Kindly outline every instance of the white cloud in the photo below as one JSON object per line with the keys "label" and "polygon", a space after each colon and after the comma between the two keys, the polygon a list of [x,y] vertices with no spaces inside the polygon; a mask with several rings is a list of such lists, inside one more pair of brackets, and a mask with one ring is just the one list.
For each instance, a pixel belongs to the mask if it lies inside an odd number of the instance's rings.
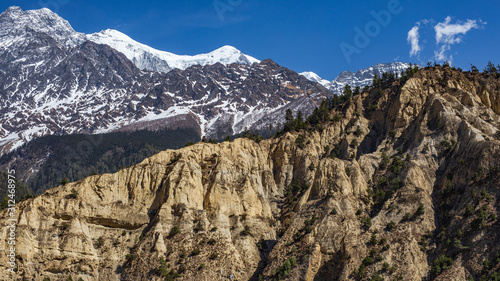
{"label": "white cloud", "polygon": [[421,48],[419,44],[419,24],[418,24],[412,28],[408,33],[407,40],[409,44],[411,44],[410,56],[418,56],[421,50]]}
{"label": "white cloud", "polygon": [[407,38],[407,42],[411,45],[410,56],[415,56],[419,57],[421,52],[422,48],[420,41],[420,32],[421,26],[425,26],[429,24],[430,20],[424,19],[416,23],[415,25],[408,33]]}
{"label": "white cloud", "polygon": [[472,29],[477,29],[481,27],[487,23],[479,20],[479,25],[476,20],[468,20],[464,22],[457,21],[457,23],[451,23],[451,17],[448,16],[443,23],[442,21],[433,27],[436,33],[436,43],[438,48],[435,52],[435,59],[442,61],[447,60],[452,61],[452,56],[447,57],[446,52],[450,50],[452,45],[457,44],[462,42],[463,36]]}

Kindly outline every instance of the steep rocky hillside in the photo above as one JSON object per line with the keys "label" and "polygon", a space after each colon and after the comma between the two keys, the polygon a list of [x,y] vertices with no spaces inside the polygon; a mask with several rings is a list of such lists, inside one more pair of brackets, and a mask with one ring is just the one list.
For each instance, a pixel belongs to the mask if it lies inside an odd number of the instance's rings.
{"label": "steep rocky hillside", "polygon": [[[200,141],[199,132],[192,130],[179,128],[175,130],[162,130],[154,131],[144,130],[132,132],[116,132],[104,134],[88,135],[79,135],[47,136],[38,138],[7,154],[0,156],[0,170],[6,171],[10,169],[17,171],[16,178],[29,187],[29,191],[33,194],[41,194],[46,190],[55,186],[64,179],[71,181],[77,181],[93,174],[99,174],[115,172],[124,167],[128,167],[138,163],[144,159],[167,149],[177,149],[183,147],[187,143]],[[7,187],[0,184],[0,202],[7,201]],[[21,199],[22,194],[18,193],[17,199]]]}
{"label": "steep rocky hillside", "polygon": [[[289,121],[288,131],[279,137],[259,142],[244,138],[218,144],[200,143],[178,150],[167,150],[117,173],[98,175],[51,189],[18,205],[17,256],[19,275],[31,280],[67,280],[69,275],[74,280],[266,280],[473,280],[497,280],[500,270],[499,204],[500,124],[500,80],[496,75],[458,72],[447,67],[424,68],[397,81],[388,77],[376,82],[370,90],[353,97],[345,96],[323,104],[305,124],[299,119]],[[5,253],[1,253],[0,272],[8,277]],[[3,230],[7,215],[5,211],[0,214]],[[5,241],[7,233],[2,231],[0,240]]]}

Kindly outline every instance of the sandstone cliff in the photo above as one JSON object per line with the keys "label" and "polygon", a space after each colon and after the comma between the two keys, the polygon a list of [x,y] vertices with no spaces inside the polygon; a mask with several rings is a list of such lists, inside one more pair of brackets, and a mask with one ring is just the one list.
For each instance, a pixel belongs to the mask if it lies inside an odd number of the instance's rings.
{"label": "sandstone cliff", "polygon": [[[366,91],[330,112],[330,119],[318,129],[287,133],[277,138],[256,142],[244,138],[218,144],[199,143],[179,150],[164,151],[136,165],[113,174],[98,175],[51,189],[42,195],[18,204],[17,255],[19,274],[27,280],[65,280],[70,276],[75,280],[247,280],[381,280],[467,280],[471,277],[494,278],[500,267],[499,207],[500,121],[500,80],[492,76],[454,71],[447,66],[422,69],[406,81],[397,81]],[[0,240],[6,241],[5,211],[0,214],[2,230]],[[0,273],[7,277],[6,256],[1,253]]]}

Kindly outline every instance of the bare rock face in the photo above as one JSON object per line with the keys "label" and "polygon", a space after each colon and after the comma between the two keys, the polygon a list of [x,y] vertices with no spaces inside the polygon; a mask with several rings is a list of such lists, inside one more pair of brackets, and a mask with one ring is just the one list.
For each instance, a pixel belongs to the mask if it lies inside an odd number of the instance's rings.
{"label": "bare rock face", "polygon": [[[500,266],[500,238],[498,233],[500,152],[497,78],[438,67],[422,69],[406,81],[395,81],[356,96],[330,112],[328,121],[315,129],[292,132],[258,143],[245,138],[218,144],[199,143],[176,151],[164,151],[136,165],[113,174],[98,175],[51,189],[42,195],[18,204],[17,257],[20,275],[32,280],[65,280],[70,276],[75,280],[214,280],[365,280],[378,276],[391,280],[466,280],[471,277],[493,278]],[[7,277],[6,256],[1,255],[0,272]],[[0,214],[3,224],[8,215],[5,211]],[[5,241],[7,233],[2,231],[0,238]]]}

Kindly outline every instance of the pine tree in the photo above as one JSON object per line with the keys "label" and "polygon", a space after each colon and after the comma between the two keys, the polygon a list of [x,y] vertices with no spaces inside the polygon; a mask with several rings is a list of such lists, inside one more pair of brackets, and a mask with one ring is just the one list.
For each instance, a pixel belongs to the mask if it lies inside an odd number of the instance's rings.
{"label": "pine tree", "polygon": [[296,119],[294,121],[294,128],[295,130],[299,130],[303,129],[304,125],[304,121],[302,112],[300,111],[298,111]]}
{"label": "pine tree", "polygon": [[288,108],[285,112],[285,123],[283,131],[285,132],[289,132],[293,130],[294,128],[294,119],[292,111],[289,109]]}
{"label": "pine tree", "polygon": [[353,94],[353,96],[355,96],[359,94],[360,92],[360,88],[361,87],[357,86],[354,91]]}
{"label": "pine tree", "polygon": [[344,91],[343,93],[346,98],[346,99],[350,99],[352,95],[352,91],[350,85],[347,84],[346,86],[345,84]]}
{"label": "pine tree", "polygon": [[485,69],[484,70],[485,73],[491,73],[489,74],[497,73],[497,69],[491,61],[489,61]]}

